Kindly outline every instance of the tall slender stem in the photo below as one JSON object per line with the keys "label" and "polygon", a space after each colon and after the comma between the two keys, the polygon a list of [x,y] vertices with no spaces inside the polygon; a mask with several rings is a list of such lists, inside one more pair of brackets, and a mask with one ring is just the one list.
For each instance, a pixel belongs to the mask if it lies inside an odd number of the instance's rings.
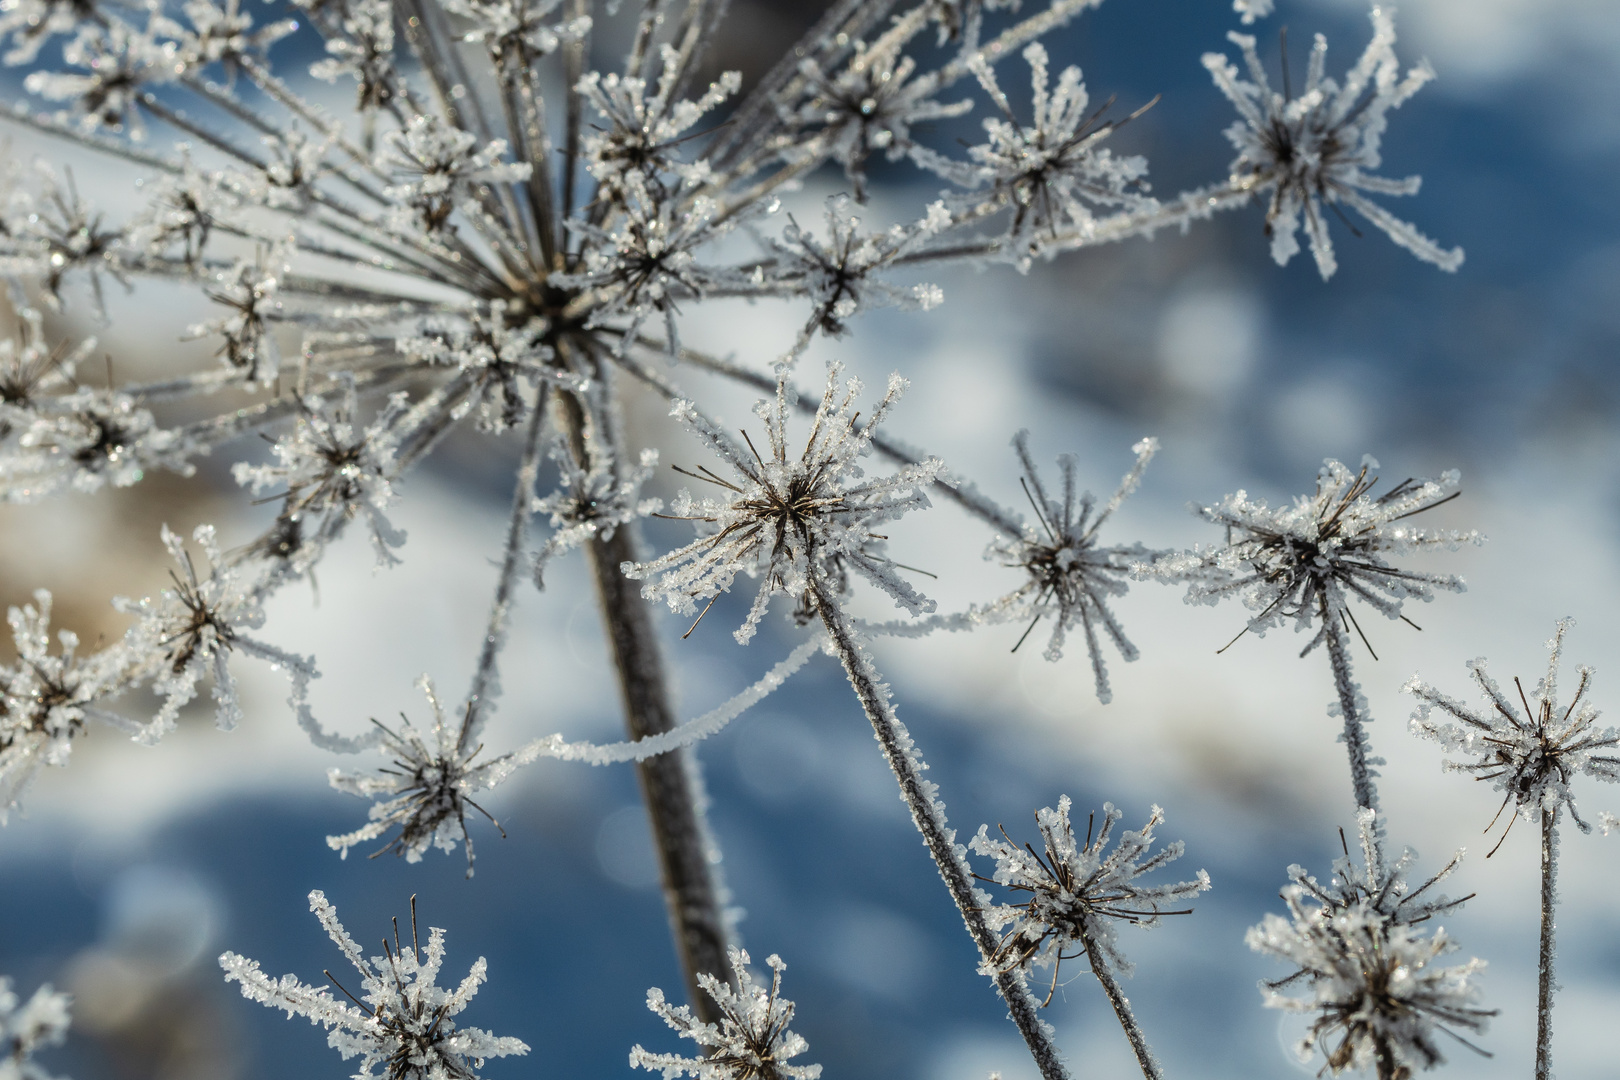
{"label": "tall slender stem", "polygon": [[1002,969],[992,961],[1001,944],[988,924],[972,884],[972,873],[948,823],[935,785],[921,776],[927,766],[921,759],[907,730],[894,712],[886,685],[859,640],[852,623],[819,582],[814,587],[817,607],[842,661],[847,676],[873,728],[886,759],[899,781],[900,791],[981,956],[1045,1080],[1067,1080],[1068,1076],[1047,1026],[1038,1018],[1036,1002],[1018,971]]}
{"label": "tall slender stem", "polygon": [[1137,1059],[1145,1080],[1163,1080],[1163,1074],[1119,984],[1103,958],[1095,948],[1089,926],[1082,922],[1080,929],[1080,939],[1092,970],[1115,1012]]}
{"label": "tall slender stem", "polygon": [[[685,748],[637,763],[638,778],[652,828],[675,947],[686,980],[688,997],[698,1018],[713,1024],[722,1019],[718,1007],[699,985],[697,975],[706,973],[727,984],[734,981],[727,958],[728,928],[723,907],[726,895],[718,864],[717,849],[705,821],[706,797],[697,764]],[[638,590],[620,571],[622,563],[642,561],[634,523],[620,524],[610,539],[594,538],[586,547],[620,688],[628,736],[634,740],[670,731],[677,722],[661,653],[649,611]],[[578,459],[588,468],[584,447],[585,413],[576,395],[557,394],[562,423]]]}
{"label": "tall slender stem", "polygon": [[1554,911],[1556,896],[1555,882],[1558,844],[1557,831],[1558,809],[1543,810],[1541,837],[1541,927],[1539,959],[1538,1011],[1535,1080],[1550,1080],[1552,1075],[1550,1064],[1552,995],[1557,988],[1554,977],[1555,947],[1555,922]]}
{"label": "tall slender stem", "polygon": [[1358,808],[1377,810],[1377,795],[1369,760],[1369,746],[1359,698],[1359,689],[1354,681],[1347,649],[1346,632],[1324,598],[1320,605],[1320,613],[1324,626],[1324,635],[1344,726],[1343,738],[1346,744],[1355,800]]}

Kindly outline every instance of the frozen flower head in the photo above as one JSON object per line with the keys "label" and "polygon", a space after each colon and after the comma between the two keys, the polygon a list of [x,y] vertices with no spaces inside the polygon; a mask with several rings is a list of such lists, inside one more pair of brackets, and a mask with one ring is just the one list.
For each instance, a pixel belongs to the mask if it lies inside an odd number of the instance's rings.
{"label": "frozen flower head", "polygon": [[0,1080],[52,1080],[51,1075],[32,1060],[36,1050],[62,1043],[70,1024],[68,995],[56,992],[48,985],[39,987],[26,1003],[20,1004],[9,978],[0,977]]}
{"label": "frozen flower head", "polygon": [[1352,626],[1360,630],[1348,601],[1356,597],[1392,620],[1403,619],[1402,602],[1409,599],[1431,600],[1436,589],[1461,593],[1465,586],[1461,577],[1413,571],[1391,565],[1386,558],[1420,550],[1484,542],[1476,531],[1429,531],[1412,528],[1406,520],[1457,497],[1461,474],[1451,470],[1436,480],[1403,480],[1378,496],[1371,493],[1379,478],[1367,474],[1378,465],[1368,457],[1356,473],[1331,458],[1320,468],[1315,493],[1274,509],[1240,491],[1211,506],[1194,508],[1202,518],[1227,530],[1228,543],[1221,547],[1163,561],[1143,571],[1157,576],[1190,578],[1187,602],[1212,604],[1235,595],[1254,613],[1245,628],[1258,634],[1291,618],[1299,631],[1316,624],[1318,632],[1305,651]]}
{"label": "frozen flower head", "polygon": [[874,429],[884,420],[907,383],[897,375],[891,376],[886,394],[863,423],[853,405],[862,388],[855,378],[840,386],[841,367],[833,363],[804,451],[792,457],[787,442],[788,386],[782,373],[775,402],[760,401],[755,412],[767,425],[767,444],[763,455],[744,432],[745,449],[685,401],[677,402],[671,413],[730,465],[731,480],[701,467],[699,472],[679,471],[720,489],[720,496],[697,499],[684,489],[674,502],[672,516],[699,523],[706,535],[652,562],[622,566],[629,577],[649,580],[642,595],[667,601],[673,610],[690,615],[700,600],[712,601],[730,588],[739,572],[764,578],[745,624],[734,634],[740,643],[751,639],[772,595],[779,592],[799,598],[812,610],[838,601],[852,568],[913,614],[932,610],[934,605],[898,576],[896,565],[882,555],[874,526],[930,504],[923,490],[943,466],[934,458],[881,478],[866,478],[857,460],[869,450]]}
{"label": "frozen flower head", "polygon": [[[275,464],[237,464],[232,471],[236,481],[260,495],[269,490],[284,501],[279,517],[285,523],[317,522],[321,536],[329,540],[349,519],[362,515],[368,519],[379,565],[398,561],[390,549],[401,545],[406,537],[386,520],[382,511],[392,502],[399,419],[408,407],[407,394],[396,393],[368,426],[360,427],[354,381],[347,380],[336,402],[317,396],[301,401],[301,416],[291,432],[274,443]],[[310,538],[299,534],[301,543]]]}
{"label": "frozen flower head", "polygon": [[1043,618],[1051,617],[1051,632],[1044,656],[1053,662],[1061,657],[1068,631],[1081,625],[1094,670],[1097,696],[1104,704],[1112,699],[1097,632],[1101,627],[1127,661],[1135,660],[1139,652],[1127,638],[1108,605],[1108,598],[1125,595],[1130,568],[1159,554],[1137,545],[1104,547],[1096,541],[1101,525],[1137,487],[1144,469],[1158,449],[1157,439],[1143,439],[1133,447],[1138,459],[1112,498],[1098,511],[1091,493],[1077,493],[1074,456],[1065,454],[1058,458],[1062,484],[1060,496],[1050,494],[1041,481],[1028,448],[1028,432],[1020,432],[1013,441],[1024,473],[1020,481],[1035,511],[1039,528],[1026,526],[1018,536],[1000,535],[985,556],[1026,572],[1026,583],[988,607],[988,616],[1027,619],[1031,624],[1014,646],[1015,652]]}
{"label": "frozen flower head", "polygon": [[746,951],[733,947],[728,954],[738,988],[734,989],[710,973],[700,973],[696,978],[719,1009],[719,1023],[705,1023],[695,1018],[687,1006],[670,1006],[659,988],[648,990],[648,1006],[682,1037],[695,1041],[706,1053],[700,1058],[650,1052],[636,1044],[630,1055],[631,1066],[661,1072],[665,1080],[688,1076],[702,1080],[817,1080],[821,1073],[821,1065],[791,1065],[786,1062],[809,1049],[805,1039],[788,1029],[795,1003],[780,996],[781,977],[786,965],[776,954],[766,960],[773,973],[769,989],[756,983],[748,969],[750,958]]}
{"label": "frozen flower head", "polygon": [[1297,865],[1289,868],[1290,883],[1281,892],[1290,917],[1269,914],[1245,935],[1249,948],[1284,960],[1299,969],[1282,979],[1260,983],[1266,1006],[1316,1016],[1298,1051],[1303,1062],[1320,1048],[1331,1072],[1376,1067],[1381,1080],[1396,1080],[1445,1061],[1435,1037],[1441,1032],[1484,1054],[1458,1032],[1481,1033],[1495,1010],[1479,1009],[1475,976],[1485,963],[1476,959],[1447,968],[1437,961],[1457,948],[1442,927],[1425,925],[1434,917],[1456,909],[1465,901],[1424,894],[1453,871],[1461,859],[1460,851],[1442,870],[1413,890],[1405,877],[1416,856],[1408,849],[1393,866],[1383,862],[1372,810],[1359,810],[1363,864],[1357,866],[1346,847],[1330,881],[1323,885]]}
{"label": "frozen flower head", "polygon": [[95,338],[88,339],[73,349],[50,347],[45,338],[42,312],[31,307],[16,311],[17,329],[15,336],[0,339],[0,439],[26,428],[38,409],[48,406],[53,396],[71,389],[75,368],[95,348]]}
{"label": "frozen flower head", "polygon": [[385,191],[392,202],[390,226],[403,233],[418,232],[432,237],[445,231],[453,212],[474,195],[474,183],[508,183],[527,179],[532,167],[527,163],[505,163],[507,141],[496,138],[474,152],[477,137],[430,114],[417,114],[405,130],[389,134],[387,141],[391,153],[386,159],[399,181]]}
{"label": "frozen flower head", "polygon": [[578,461],[565,439],[558,438],[549,455],[559,469],[559,485],[550,495],[533,500],[532,509],[537,514],[548,514],[553,533],[533,559],[533,574],[537,587],[544,587],[545,568],[554,557],[596,539],[610,540],[619,528],[639,518],[656,513],[662,506],[661,499],[639,499],[640,488],[651,476],[659,460],[656,450],[643,450],[636,465],[625,462],[615,463],[594,430],[586,430],[583,441],[588,467]]}
{"label": "frozen flower head", "polygon": [[[467,876],[474,874],[473,844],[465,826],[469,808],[484,816],[504,835],[495,819],[470,796],[496,786],[522,763],[511,754],[474,764],[483,746],[469,743],[467,722],[448,722],[432,682],[424,675],[417,684],[426,696],[433,713],[433,725],[426,733],[414,727],[403,713],[398,731],[374,721],[380,731],[383,750],[393,756],[392,765],[367,773],[330,770],[329,779],[334,788],[373,800],[367,824],[350,833],[326,838],[328,845],[346,858],[349,848],[377,839],[393,828],[399,831],[371,856],[392,852],[418,863],[431,845],[452,853],[459,842],[466,846]],[[465,714],[470,720],[477,702],[469,702]]]}
{"label": "frozen flower head", "polygon": [[114,665],[118,658],[103,653],[80,657],[78,636],[70,630],[57,630],[58,652],[51,653],[50,628],[52,596],[41,589],[34,594],[34,603],[7,611],[18,659],[12,667],[0,666],[0,825],[15,805],[21,792],[42,765],[66,765],[73,739],[82,733],[88,719],[101,719],[129,730],[133,726],[96,707],[96,702],[116,689]]}
{"label": "frozen flower head", "polygon": [[[1534,823],[1565,808],[1584,832],[1591,826],[1580,817],[1569,785],[1577,774],[1612,782],[1620,781],[1620,730],[1596,727],[1599,711],[1586,696],[1594,670],[1584,665],[1578,669],[1578,684],[1567,705],[1558,701],[1557,676],[1564,636],[1574,620],[1566,618],[1559,621],[1554,637],[1546,643],[1550,653],[1547,672],[1529,696],[1515,677],[1516,696],[1510,697],[1487,673],[1483,657],[1466,664],[1484,699],[1484,708],[1473,708],[1448,697],[1414,676],[1403,689],[1420,700],[1410,725],[1415,733],[1439,742],[1447,752],[1472,757],[1472,761],[1446,760],[1446,770],[1470,773],[1504,793],[1502,805],[1487,831],[1511,802],[1517,814]],[[1457,722],[1434,718],[1435,709]]]}
{"label": "frozen flower head", "polygon": [[384,954],[367,959],[339,921],[336,912],[320,890],[309,895],[311,910],[361,977],[358,993],[352,993],[328,973],[328,977],[346,1000],[335,998],[327,987],[304,984],[290,973],[277,980],[266,975],[257,963],[230,951],[219,957],[227,982],[239,981],[244,997],[305,1017],[328,1030],[328,1044],[346,1059],[361,1058],[355,1080],[475,1080],[486,1058],[525,1054],[529,1048],[517,1038],[494,1036],[478,1028],[458,1026],[456,1019],[486,979],[486,961],[480,957],[454,991],[435,985],[444,959],[444,931],[433,927],[425,947],[419,942],[414,896],[412,900],[411,948],[404,948],[396,918],[392,943],[383,938]]}
{"label": "frozen flower head", "polygon": [[1146,195],[1147,160],[1140,157],[1116,158],[1101,144],[1119,124],[1100,120],[1101,110],[1092,110],[1079,67],[1069,66],[1060,75],[1055,87],[1049,87],[1049,56],[1038,41],[1022,52],[1031,72],[1033,117],[1027,126],[1019,121],[982,52],[969,61],[979,82],[1003,115],[983,121],[988,142],[969,149],[979,182],[987,185],[1012,207],[1011,236],[1023,242],[1023,258],[1039,248],[1043,236],[1055,236],[1061,227],[1075,227],[1084,236],[1094,220],[1090,207],[1152,206]]}
{"label": "frozen flower head", "polygon": [[[1329,212],[1348,223],[1342,207],[1349,206],[1413,255],[1454,272],[1464,259],[1460,247],[1448,251],[1362,194],[1415,195],[1421,183],[1417,175],[1395,181],[1372,173],[1381,165],[1380,146],[1389,111],[1403,104],[1435,75],[1425,61],[1401,76],[1394,51],[1395,33],[1392,8],[1372,7],[1373,38],[1341,84],[1325,76],[1326,40],[1316,35],[1304,82],[1297,95],[1284,60],[1282,92],[1272,89],[1252,36],[1232,32],[1228,38],[1241,49],[1252,81],[1241,80],[1238,68],[1224,54],[1206,53],[1202,62],[1242,117],[1225,133],[1238,152],[1231,166],[1233,182],[1270,197],[1265,221],[1273,258],[1281,266],[1300,250],[1296,236],[1302,222],[1321,277],[1330,278],[1337,266],[1326,218]],[[1246,18],[1265,13],[1258,4],[1240,7]]]}
{"label": "frozen flower head", "polygon": [[1167,910],[1211,887],[1208,874],[1202,870],[1190,881],[1150,884],[1138,879],[1182,857],[1185,844],[1176,840],[1150,855],[1156,826],[1164,820],[1162,810],[1154,805],[1148,821],[1140,831],[1124,830],[1112,852],[1106,848],[1122,812],[1105,802],[1100,830],[1092,814],[1084,842],[1077,839],[1070,818],[1070,799],[1063,795],[1056,809],[1043,808],[1036,813],[1044,850],[1014,843],[1004,831],[997,840],[984,824],[969,845],[974,852],[997,860],[991,881],[1028,898],[1021,903],[992,906],[986,911],[991,928],[1002,931],[1001,945],[989,962],[1002,971],[1027,970],[1034,966],[1052,966],[1054,990],[1061,961],[1084,954],[1091,965],[1128,975],[1133,967],[1118,950],[1115,922],[1121,921],[1147,928],[1157,927],[1162,915],[1189,913],[1189,909]]}
{"label": "frozen flower head", "polygon": [[65,488],[88,493],[109,485],[125,488],[141,481],[149,469],[161,467],[186,475],[193,471],[186,459],[188,443],[181,433],[159,427],[152,414],[132,396],[115,390],[85,388],[35,404],[30,424],[17,437],[18,451],[0,465],[0,497],[10,501],[31,501]]}
{"label": "frozen flower head", "polygon": [[284,268],[278,265],[284,254],[262,249],[254,260],[238,260],[235,265],[214,275],[215,286],[205,291],[208,298],[229,311],[223,317],[197,324],[188,331],[188,338],[222,338],[216,353],[224,364],[243,373],[247,385],[272,384],[278,374],[280,355],[267,321],[279,315],[280,307],[276,293]]}

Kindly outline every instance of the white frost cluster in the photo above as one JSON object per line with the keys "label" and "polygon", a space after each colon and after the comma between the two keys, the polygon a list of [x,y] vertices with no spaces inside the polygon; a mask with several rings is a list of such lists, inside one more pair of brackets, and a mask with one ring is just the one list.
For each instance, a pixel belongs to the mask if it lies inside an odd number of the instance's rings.
{"label": "white frost cluster", "polygon": [[[1380,147],[1389,111],[1403,104],[1435,75],[1425,61],[1400,77],[1392,8],[1372,7],[1373,38],[1342,84],[1325,76],[1326,39],[1318,33],[1311,52],[1304,85],[1296,97],[1287,85],[1281,93],[1271,87],[1252,36],[1232,32],[1228,38],[1242,50],[1251,81],[1241,79],[1238,68],[1222,53],[1205,53],[1203,63],[1242,118],[1225,132],[1238,153],[1231,165],[1232,180],[1257,193],[1270,193],[1266,219],[1274,261],[1285,265],[1299,250],[1297,234],[1303,224],[1319,272],[1325,280],[1338,268],[1325,214],[1343,215],[1342,206],[1349,206],[1411,253],[1448,271],[1457,270],[1464,258],[1461,248],[1447,250],[1366,197],[1365,193],[1396,196],[1416,194],[1421,182],[1417,175],[1394,181],[1371,172],[1381,165]],[[1239,2],[1247,23],[1271,6],[1251,7]]]}
{"label": "white frost cluster", "polygon": [[0,1080],[53,1080],[52,1076],[31,1059],[40,1048],[56,1045],[62,1042],[70,1025],[69,996],[55,991],[48,985],[40,986],[26,1003],[20,1003],[9,978],[0,977]]}
{"label": "white frost cluster", "polygon": [[1393,867],[1383,864],[1373,810],[1359,810],[1363,862],[1359,867],[1348,853],[1335,863],[1333,878],[1323,885],[1297,865],[1289,868],[1290,883],[1280,892],[1290,917],[1269,914],[1245,936],[1250,948],[1286,961],[1299,969],[1282,979],[1260,983],[1266,1006],[1316,1016],[1311,1028],[1297,1048],[1303,1062],[1320,1048],[1332,1073],[1378,1066],[1380,1076],[1409,1076],[1413,1069],[1429,1069],[1445,1060],[1435,1036],[1442,1032],[1476,1050],[1458,1031],[1483,1032],[1494,1010],[1481,1010],[1474,975],[1486,965],[1478,959],[1445,968],[1436,961],[1457,948],[1443,929],[1428,921],[1456,908],[1464,901],[1423,895],[1453,871],[1462,857],[1460,852],[1439,872],[1414,890],[1405,879],[1416,855],[1408,849]]}
{"label": "white frost cluster", "polygon": [[775,953],[765,960],[773,973],[769,989],[756,983],[748,969],[750,958],[746,951],[733,947],[728,953],[738,988],[733,989],[710,973],[698,974],[700,985],[720,1009],[721,1019],[717,1025],[696,1020],[688,1006],[670,1006],[659,988],[649,989],[647,1005],[681,1036],[692,1040],[706,1051],[702,1058],[647,1051],[637,1044],[630,1053],[631,1066],[660,1072],[665,1080],[688,1076],[701,1080],[817,1080],[821,1074],[820,1064],[792,1065],[787,1062],[809,1049],[805,1039],[788,1029],[795,1003],[779,995],[784,962]]}
{"label": "white frost cluster", "polygon": [[985,824],[969,844],[973,852],[996,859],[993,882],[1027,898],[1022,903],[993,905],[986,912],[991,929],[1002,931],[1001,945],[991,962],[1002,970],[1028,970],[1034,966],[1057,966],[1069,950],[1079,949],[1093,966],[1104,965],[1113,972],[1129,974],[1133,967],[1118,949],[1116,922],[1121,921],[1149,929],[1159,925],[1162,915],[1186,913],[1166,909],[1210,888],[1209,875],[1201,869],[1191,881],[1150,884],[1138,879],[1182,857],[1184,844],[1177,840],[1150,854],[1164,812],[1155,805],[1141,831],[1124,830],[1112,852],[1106,848],[1122,812],[1105,802],[1101,827],[1093,831],[1089,825],[1085,841],[1077,839],[1070,817],[1071,799],[1063,795],[1056,809],[1046,807],[1035,812],[1044,850],[990,836]]}
{"label": "white frost cluster", "polygon": [[453,126],[430,114],[418,114],[404,131],[390,133],[387,142],[392,154],[386,161],[398,180],[384,191],[392,202],[389,223],[396,231],[436,235],[446,230],[452,213],[474,195],[474,183],[505,183],[527,179],[532,167],[527,163],[504,162],[508,147],[504,139],[494,139],[475,151],[478,140],[473,134]]}
{"label": "white frost cluster", "polygon": [[746,436],[745,449],[688,402],[678,402],[671,413],[730,466],[734,481],[708,472],[688,473],[721,489],[721,496],[696,499],[684,488],[673,504],[673,516],[697,522],[706,532],[693,542],[650,562],[623,566],[627,577],[650,580],[642,589],[646,598],[666,600],[673,610],[690,615],[699,600],[710,600],[729,590],[738,572],[764,578],[747,618],[734,635],[740,643],[753,637],[771,596],[779,592],[803,599],[812,610],[841,596],[852,568],[913,614],[931,611],[934,605],[897,574],[896,566],[881,553],[881,541],[871,527],[930,504],[923,490],[943,466],[936,458],[904,468],[894,475],[867,479],[857,460],[868,451],[874,433],[907,385],[898,375],[891,376],[886,394],[863,423],[853,407],[862,385],[855,378],[840,387],[841,367],[831,364],[824,394],[802,454],[790,458],[787,442],[788,388],[781,380],[775,401],[761,401],[754,411],[767,425],[768,443],[763,456]]}
{"label": "white frost cluster", "polygon": [[1077,492],[1075,457],[1065,454],[1057,459],[1063,488],[1058,496],[1047,493],[1029,452],[1027,431],[1021,431],[1013,440],[1023,472],[1021,482],[1036,513],[1039,529],[1026,524],[1017,536],[1004,533],[991,543],[985,557],[1025,571],[1029,579],[1019,588],[975,613],[978,618],[997,621],[1005,619],[1029,620],[1030,625],[1019,645],[1043,618],[1051,618],[1052,628],[1044,655],[1053,662],[1060,658],[1069,630],[1081,625],[1093,668],[1098,700],[1107,704],[1112,696],[1100,647],[1098,628],[1104,631],[1127,662],[1139,655],[1109,608],[1109,599],[1125,595],[1132,568],[1158,556],[1139,543],[1105,547],[1096,543],[1099,528],[1138,486],[1144,470],[1158,449],[1157,439],[1147,438],[1132,446],[1137,460],[1111,499],[1098,511],[1092,494]]}
{"label": "white frost cluster", "polygon": [[[1512,802],[1517,813],[1534,823],[1565,808],[1584,832],[1592,827],[1580,818],[1569,783],[1580,774],[1611,782],[1620,781],[1620,730],[1596,726],[1599,710],[1586,696],[1594,670],[1584,665],[1578,669],[1578,685],[1567,706],[1558,702],[1557,677],[1564,636],[1574,619],[1565,618],[1558,623],[1554,637],[1547,642],[1549,657],[1547,672],[1528,697],[1511,698],[1487,673],[1483,657],[1466,664],[1484,699],[1485,708],[1472,708],[1445,695],[1415,676],[1402,688],[1420,701],[1411,723],[1412,731],[1440,743],[1447,753],[1471,756],[1473,761],[1446,761],[1443,767],[1492,782],[1493,789],[1504,792],[1503,809]],[[1435,719],[1435,709],[1458,722]]]}
{"label": "white frost cluster", "polygon": [[393,948],[384,937],[384,955],[367,959],[338,920],[337,912],[318,889],[309,894],[311,910],[362,979],[357,995],[340,988],[347,1000],[336,999],[327,987],[304,984],[292,973],[275,980],[263,972],[257,962],[227,951],[219,958],[227,981],[239,981],[244,997],[309,1019],[328,1030],[328,1044],[346,1059],[360,1058],[356,1080],[385,1077],[389,1080],[475,1080],[486,1058],[525,1054],[529,1047],[514,1037],[497,1037],[478,1028],[458,1026],[456,1019],[486,979],[486,962],[481,956],[454,991],[435,985],[444,959],[444,930],[432,927],[425,948],[417,940],[414,900],[411,924],[412,946],[407,950],[399,939],[397,919]]}
{"label": "white frost cluster", "polygon": [[1188,579],[1187,602],[1209,604],[1234,595],[1253,613],[1246,628],[1258,635],[1290,618],[1298,631],[1316,625],[1317,634],[1305,651],[1342,630],[1342,622],[1356,623],[1348,602],[1354,596],[1392,620],[1402,618],[1403,600],[1431,600],[1436,589],[1460,592],[1466,587],[1461,577],[1408,570],[1391,564],[1386,558],[1428,548],[1456,549],[1463,544],[1484,542],[1477,531],[1429,531],[1410,527],[1408,519],[1457,497],[1461,474],[1451,470],[1436,480],[1404,480],[1376,496],[1371,493],[1378,478],[1367,473],[1378,464],[1368,458],[1356,472],[1329,458],[1319,470],[1315,492],[1276,509],[1239,491],[1210,506],[1194,508],[1206,520],[1227,530],[1225,545],[1164,559],[1140,571],[1163,579]]}

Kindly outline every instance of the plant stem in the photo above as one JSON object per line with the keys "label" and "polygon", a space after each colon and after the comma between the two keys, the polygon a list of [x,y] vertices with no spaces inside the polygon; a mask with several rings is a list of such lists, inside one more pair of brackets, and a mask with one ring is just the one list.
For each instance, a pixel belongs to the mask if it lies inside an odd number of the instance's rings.
{"label": "plant stem", "polygon": [[1375,1064],[1378,1080],[1409,1080],[1411,1074],[1409,1069],[1405,1069],[1399,1065],[1387,1037],[1380,1035],[1374,1035]]}
{"label": "plant stem", "polygon": [[1146,1080],[1163,1080],[1162,1072],[1118,982],[1093,944],[1093,938],[1088,925],[1082,920],[1080,927],[1080,939],[1092,970],[1115,1012],[1129,1041]]}
{"label": "plant stem", "polygon": [[1321,603],[1320,613],[1324,626],[1324,636],[1344,725],[1343,737],[1347,748],[1355,800],[1358,808],[1377,809],[1377,795],[1369,760],[1369,747],[1359,701],[1359,689],[1354,681],[1347,650],[1346,632],[1327,606],[1325,599]]}
{"label": "plant stem", "polygon": [[[727,956],[728,926],[723,907],[726,892],[718,870],[718,850],[705,823],[706,796],[696,762],[684,748],[637,763],[638,778],[653,832],[676,951],[686,980],[688,998],[699,1019],[714,1024],[722,1018],[717,1005],[700,986],[696,976],[707,973],[726,985],[734,982]],[[585,547],[596,585],[600,609],[617,673],[628,735],[633,741],[671,730],[677,722],[660,650],[649,611],[635,584],[621,575],[620,564],[641,560],[634,522],[618,525],[610,539],[596,537]],[[557,394],[563,426],[582,465],[588,469],[583,443],[586,416],[577,396]]]}
{"label": "plant stem", "polygon": [[1558,810],[1554,808],[1551,812],[1543,810],[1541,848],[1541,929],[1539,959],[1538,1011],[1535,1080],[1550,1080],[1551,1014],[1553,992],[1557,989],[1554,979],[1555,944],[1555,924],[1554,911],[1556,896],[1555,886],[1558,840],[1556,831]]}
{"label": "plant stem", "polygon": [[1000,943],[989,926],[972,884],[972,873],[948,823],[934,784],[921,776],[927,767],[918,754],[908,731],[896,715],[885,683],[864,649],[851,622],[819,582],[813,585],[818,612],[839,654],[849,680],[873,728],[886,759],[898,779],[901,794],[983,960],[982,969],[990,973],[1045,1080],[1067,1080],[1068,1075],[1047,1026],[1038,1018],[1037,1005],[1017,970],[1001,970],[992,962]]}

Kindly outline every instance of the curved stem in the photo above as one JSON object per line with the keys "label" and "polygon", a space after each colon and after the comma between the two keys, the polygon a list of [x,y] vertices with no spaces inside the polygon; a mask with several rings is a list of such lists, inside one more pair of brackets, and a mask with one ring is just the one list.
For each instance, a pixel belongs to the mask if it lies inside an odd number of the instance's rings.
{"label": "curved stem", "polygon": [[1117,980],[1109,969],[1106,962],[1094,947],[1089,927],[1083,921],[1080,927],[1080,939],[1092,970],[1115,1012],[1130,1043],[1145,1080],[1163,1080],[1163,1074]]}
{"label": "curved stem", "polygon": [[888,688],[859,639],[852,623],[819,583],[813,585],[818,612],[833,641],[850,682],[872,726],[887,761],[898,780],[901,794],[982,958],[982,969],[990,973],[1045,1080],[1067,1080],[1068,1076],[1047,1025],[1038,1018],[1038,1006],[1018,971],[1002,970],[992,961],[1000,945],[972,885],[972,873],[948,823],[935,785],[921,776],[926,767],[889,699]]}
{"label": "curved stem", "polygon": [[1535,1080],[1550,1080],[1552,1075],[1550,1063],[1552,995],[1557,988],[1554,978],[1556,875],[1558,841],[1557,830],[1557,808],[1550,812],[1543,810],[1541,852],[1541,934],[1540,938],[1537,1034]]}
{"label": "curved stem", "polygon": [[[727,957],[728,925],[724,910],[726,892],[720,876],[717,849],[705,821],[706,796],[696,762],[687,749],[680,749],[637,763],[638,777],[651,824],[674,941],[694,1013],[704,1022],[717,1023],[723,1018],[715,1002],[701,988],[696,977],[702,973],[735,985]],[[619,526],[608,540],[597,536],[586,547],[624,706],[627,732],[632,740],[668,732],[678,723],[650,613],[636,586],[619,571],[622,563],[642,561],[633,522]],[[584,461],[585,412],[576,396],[557,394],[562,423],[579,460]]]}

